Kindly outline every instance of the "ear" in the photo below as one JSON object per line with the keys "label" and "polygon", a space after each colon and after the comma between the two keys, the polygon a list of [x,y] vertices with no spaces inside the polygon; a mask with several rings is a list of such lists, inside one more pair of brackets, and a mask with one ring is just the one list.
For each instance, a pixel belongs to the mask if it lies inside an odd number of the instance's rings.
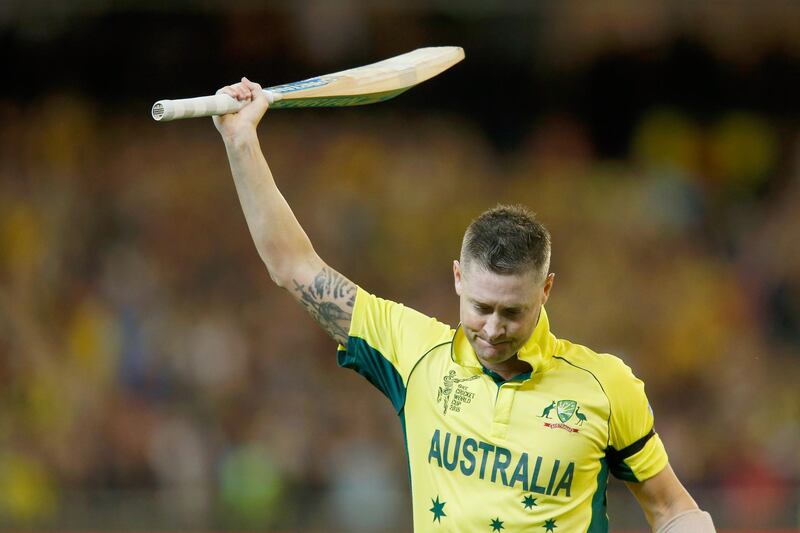
{"label": "ear", "polygon": [[461,296],[462,290],[462,277],[461,268],[460,264],[458,260],[454,260],[453,264],[454,284],[457,295]]}
{"label": "ear", "polygon": [[543,297],[542,306],[546,303],[549,298],[549,295],[554,283],[555,275],[554,273],[549,273],[546,278],[543,288]]}

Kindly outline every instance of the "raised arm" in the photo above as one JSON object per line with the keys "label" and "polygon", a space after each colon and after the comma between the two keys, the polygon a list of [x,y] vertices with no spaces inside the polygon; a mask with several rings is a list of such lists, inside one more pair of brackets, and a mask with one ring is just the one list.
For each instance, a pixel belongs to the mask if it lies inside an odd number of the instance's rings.
{"label": "raised arm", "polygon": [[217,117],[213,120],[224,141],[238,196],[251,234],[258,251],[273,281],[290,292],[335,341],[346,345],[357,287],[352,282],[328,266],[318,255],[285,199],[277,187],[259,144],[256,128],[268,107],[268,101],[259,85],[243,78],[241,82],[219,90],[241,101],[250,101],[240,112]]}

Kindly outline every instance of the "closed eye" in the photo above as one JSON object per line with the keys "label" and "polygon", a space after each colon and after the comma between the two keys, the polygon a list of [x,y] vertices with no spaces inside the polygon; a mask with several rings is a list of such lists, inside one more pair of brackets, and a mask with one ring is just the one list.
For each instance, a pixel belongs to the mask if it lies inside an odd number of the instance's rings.
{"label": "closed eye", "polygon": [[484,305],[480,304],[473,304],[473,308],[478,312],[482,314],[491,314],[494,310],[489,306]]}

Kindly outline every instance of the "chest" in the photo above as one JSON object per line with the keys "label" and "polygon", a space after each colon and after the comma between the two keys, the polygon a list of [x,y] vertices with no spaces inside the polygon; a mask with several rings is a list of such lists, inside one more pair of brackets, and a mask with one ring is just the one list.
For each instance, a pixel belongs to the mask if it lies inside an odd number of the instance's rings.
{"label": "chest", "polygon": [[604,455],[608,440],[609,407],[607,398],[596,379],[588,372],[557,362],[546,371],[528,379],[499,383],[485,373],[461,367],[446,356],[430,361],[416,370],[409,381],[405,409],[405,418],[410,450],[423,456],[438,445],[440,453],[453,455],[458,447],[463,455],[465,444],[480,449],[504,450],[500,454],[508,454],[508,463],[518,462],[523,453],[532,464],[538,461],[548,464],[561,463],[594,464]]}

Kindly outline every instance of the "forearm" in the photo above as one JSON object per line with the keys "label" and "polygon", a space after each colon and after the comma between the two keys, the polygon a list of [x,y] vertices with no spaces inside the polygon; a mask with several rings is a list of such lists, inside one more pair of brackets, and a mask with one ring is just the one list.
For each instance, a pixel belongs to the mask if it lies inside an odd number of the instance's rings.
{"label": "forearm", "polygon": [[682,486],[675,487],[669,499],[655,500],[651,501],[649,506],[645,507],[645,515],[653,531],[659,531],[674,517],[682,513],[698,509],[696,502]]}
{"label": "forearm", "polygon": [[318,258],[308,237],[297,220],[290,207],[276,185],[268,165],[263,155],[255,129],[224,139],[227,153],[238,196],[250,231],[259,254],[274,281],[282,286],[287,285],[295,269],[314,263]]}
{"label": "forearm", "polygon": [[656,529],[654,528],[655,533],[715,533],[716,530],[711,517],[708,513],[698,509],[694,509],[681,512],[672,517]]}
{"label": "forearm", "polygon": [[652,529],[656,533],[714,533],[714,527],[710,516],[699,509],[697,504],[680,482],[669,464],[660,473],[640,483],[626,483],[639,502]]}

